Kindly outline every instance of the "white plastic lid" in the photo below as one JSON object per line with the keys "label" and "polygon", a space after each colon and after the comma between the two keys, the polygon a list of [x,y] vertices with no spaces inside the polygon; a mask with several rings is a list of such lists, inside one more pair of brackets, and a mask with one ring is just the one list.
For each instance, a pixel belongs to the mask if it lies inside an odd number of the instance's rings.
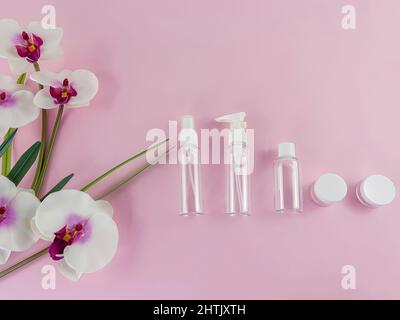
{"label": "white plastic lid", "polygon": [[197,134],[195,130],[195,128],[194,117],[190,115],[186,115],[182,117],[181,122],[181,130],[179,136],[180,145],[182,146],[187,145],[185,146],[192,145],[197,146],[198,144]]}
{"label": "white plastic lid", "polygon": [[313,200],[319,204],[322,205],[328,206],[333,204],[339,202],[344,199],[347,194],[347,185],[344,179],[338,175],[332,173],[328,173],[319,177],[313,186],[312,191]]}
{"label": "white plastic lid", "polygon": [[372,175],[363,180],[363,181],[360,185],[358,191],[358,195],[361,199],[359,200],[363,201],[368,205],[375,207],[377,207],[389,204],[395,199],[396,193],[396,189],[394,183],[390,179],[385,176],[381,175]]}
{"label": "white plastic lid", "polygon": [[195,128],[194,124],[194,120],[193,116],[189,115],[186,115],[182,117],[181,123],[182,129],[193,129]]}
{"label": "white plastic lid", "polygon": [[296,156],[295,145],[294,143],[284,142],[286,143],[280,143],[278,147],[278,156],[281,157],[292,157],[294,158]]}

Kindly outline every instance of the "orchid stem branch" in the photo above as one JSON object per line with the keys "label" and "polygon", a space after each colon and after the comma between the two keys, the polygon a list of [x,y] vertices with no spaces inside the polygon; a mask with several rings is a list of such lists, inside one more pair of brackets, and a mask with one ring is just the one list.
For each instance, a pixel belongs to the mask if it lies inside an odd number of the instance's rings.
{"label": "orchid stem branch", "polygon": [[155,160],[150,163],[148,163],[136,170],[121,181],[104,192],[99,196],[98,195],[97,200],[100,200],[105,198],[119,189],[124,186],[149,168],[155,165],[158,161],[162,157],[168,154],[172,149],[173,148],[171,148],[161,155]]}
{"label": "orchid stem branch", "polygon": [[21,268],[30,263],[43,256],[47,253],[48,253],[49,247],[45,248],[40,251],[21,261],[8,268],[3,271],[0,272],[0,278],[2,278],[14,271]]}
{"label": "orchid stem branch", "polygon": [[[1,173],[3,176],[7,176],[11,168],[12,150],[12,142],[3,155],[2,160],[2,169]],[[4,140],[5,140],[10,136],[13,131],[13,129],[9,129],[5,136],[4,135]]]}
{"label": "orchid stem branch", "polygon": [[[31,189],[36,190],[39,177],[41,173],[45,154],[46,147],[47,133],[47,110],[43,109],[42,108],[41,115],[41,126],[42,124],[41,133],[41,145],[39,153],[37,165],[34,178],[32,184]],[[36,63],[38,62],[34,63],[34,68],[36,72],[40,71],[40,67],[38,63]],[[38,86],[40,91],[44,87],[40,84]]]}
{"label": "orchid stem branch", "polygon": [[166,140],[152,146],[124,161],[102,174],[82,188],[81,191],[86,191],[95,185],[120,168],[132,161],[144,155],[149,151],[156,148],[165,143],[170,139],[166,139]]}
{"label": "orchid stem branch", "polygon": [[44,180],[50,160],[54,146],[57,136],[62,118],[63,113],[64,109],[64,105],[60,105],[57,115],[52,132],[49,142],[48,146],[45,153],[41,170],[34,190],[36,195],[39,196]]}

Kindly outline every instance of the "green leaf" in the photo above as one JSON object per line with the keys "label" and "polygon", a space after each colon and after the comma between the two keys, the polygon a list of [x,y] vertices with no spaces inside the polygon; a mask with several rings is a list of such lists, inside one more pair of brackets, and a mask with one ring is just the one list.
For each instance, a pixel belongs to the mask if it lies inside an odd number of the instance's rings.
{"label": "green leaf", "polygon": [[32,166],[36,159],[38,155],[40,149],[41,143],[42,142],[38,141],[29,148],[19,159],[8,175],[7,177],[16,185],[18,185]]}
{"label": "green leaf", "polygon": [[64,178],[53,187],[46,195],[42,197],[41,201],[42,201],[48,196],[53,193],[57,192],[63,189],[72,178],[74,175],[75,174],[71,174]]}
{"label": "green leaf", "polygon": [[11,134],[7,136],[7,137],[4,141],[0,146],[0,157],[6,152],[8,148],[11,144],[14,137],[17,131],[17,129],[14,129]]}

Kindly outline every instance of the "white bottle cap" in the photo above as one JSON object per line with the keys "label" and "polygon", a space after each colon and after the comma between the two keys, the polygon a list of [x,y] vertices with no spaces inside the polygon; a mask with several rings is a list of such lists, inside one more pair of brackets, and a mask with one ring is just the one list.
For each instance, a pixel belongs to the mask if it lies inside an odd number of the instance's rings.
{"label": "white bottle cap", "polygon": [[357,190],[357,195],[359,199],[364,205],[372,207],[378,207],[389,204],[395,199],[396,193],[396,189],[394,183],[388,178],[382,175],[371,175],[362,181]]}
{"label": "white bottle cap", "polygon": [[194,129],[194,120],[193,116],[189,115],[186,115],[182,117],[181,123],[182,129]]}
{"label": "white bottle cap", "polygon": [[195,129],[194,117],[190,115],[186,115],[182,117],[181,122],[181,130],[179,134],[180,147],[193,145],[194,146],[198,146],[198,138]]}
{"label": "white bottle cap", "polygon": [[280,143],[278,147],[278,156],[281,157],[296,157],[295,144],[293,143],[286,142],[284,143]]}
{"label": "white bottle cap", "polygon": [[347,185],[344,179],[338,175],[332,173],[328,173],[319,177],[312,187],[311,192],[312,199],[318,204],[322,206],[329,206],[339,202],[344,199],[347,194]]}

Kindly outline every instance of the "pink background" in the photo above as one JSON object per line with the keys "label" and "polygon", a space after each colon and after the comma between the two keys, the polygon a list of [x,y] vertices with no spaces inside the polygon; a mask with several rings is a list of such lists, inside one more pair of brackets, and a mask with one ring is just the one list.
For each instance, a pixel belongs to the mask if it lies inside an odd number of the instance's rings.
{"label": "pink background", "polygon": [[[69,186],[78,188],[106,169],[146,146],[145,135],[150,128],[168,129],[168,121],[178,119],[184,114],[193,114],[201,128],[216,127],[212,119],[218,115],[242,110],[248,112],[248,125],[256,130],[256,160],[253,181],[253,212],[250,218],[224,216],[224,169],[220,166],[203,166],[203,186],[206,216],[186,219],[178,216],[179,175],[177,166],[159,166],[147,172],[126,188],[109,198],[115,209],[120,231],[120,245],[117,255],[110,265],[98,273],[85,276],[76,284],[58,275],[56,290],[43,290],[41,268],[52,263],[47,257],[0,281],[0,298],[39,298],[48,299],[71,298],[189,299],[198,298],[218,299],[343,298],[400,298],[400,196],[392,205],[376,210],[366,209],[354,200],[354,186],[371,173],[380,173],[400,182],[399,122],[400,112],[400,4],[398,0],[291,0],[259,1],[222,0],[52,1],[57,12],[57,23],[66,30],[62,44],[65,54],[61,59],[43,64],[49,70],[86,68],[96,73],[100,81],[100,92],[89,108],[66,113],[47,181],[47,188],[72,171],[77,175]],[[303,166],[306,210],[302,216],[278,215],[273,213],[273,191],[272,164],[277,144],[286,140],[296,142],[300,159]],[[335,172],[343,176],[350,185],[350,194],[341,204],[328,208],[319,208],[310,201],[307,188],[319,175],[326,172]],[[3,3],[1,17],[14,18],[24,25],[41,18],[41,7],[49,1],[14,1]],[[341,7],[349,2],[357,8],[357,29],[349,32],[341,28]],[[17,154],[39,137],[39,122],[20,131],[16,143]],[[341,287],[341,267],[351,264],[357,269],[357,290],[344,291]],[[13,255],[12,263],[26,256],[28,252]],[[0,61],[0,72],[8,73],[6,62]]]}

